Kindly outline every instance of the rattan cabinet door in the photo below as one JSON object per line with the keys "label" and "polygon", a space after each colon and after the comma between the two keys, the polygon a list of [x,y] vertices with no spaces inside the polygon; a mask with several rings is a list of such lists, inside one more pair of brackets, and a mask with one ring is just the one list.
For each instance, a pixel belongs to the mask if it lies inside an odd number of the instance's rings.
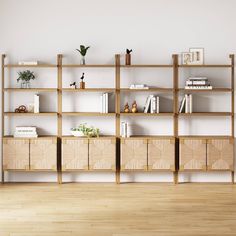
{"label": "rattan cabinet door", "polygon": [[4,138],[3,141],[3,166],[4,170],[28,170],[29,168],[29,140],[27,139]]}
{"label": "rattan cabinet door", "polygon": [[34,139],[30,140],[30,169],[33,170],[57,170],[57,138],[37,138],[39,139]]}
{"label": "rattan cabinet door", "polygon": [[166,139],[162,138],[164,139],[149,139],[148,142],[148,170],[170,170],[174,171],[175,169],[175,140],[174,138],[170,138]]}
{"label": "rattan cabinet door", "polygon": [[210,170],[234,170],[233,166],[234,160],[233,162],[234,154],[233,156],[234,150],[234,139],[232,138],[228,138],[224,139],[220,138],[213,138],[215,139],[211,139],[207,140],[207,169]]}
{"label": "rattan cabinet door", "polygon": [[180,155],[179,159],[180,165],[180,170],[206,170],[206,139],[197,138],[193,139],[189,138],[182,138],[184,139],[180,139]]}
{"label": "rattan cabinet door", "polygon": [[62,170],[88,170],[88,139],[84,138],[63,138],[62,141]]}
{"label": "rattan cabinet door", "polygon": [[127,139],[122,139],[121,142],[121,170],[147,170],[147,139],[141,139],[129,138]]}
{"label": "rattan cabinet door", "polygon": [[89,140],[89,169],[92,170],[115,170],[116,168],[116,139],[114,138],[95,138]]}

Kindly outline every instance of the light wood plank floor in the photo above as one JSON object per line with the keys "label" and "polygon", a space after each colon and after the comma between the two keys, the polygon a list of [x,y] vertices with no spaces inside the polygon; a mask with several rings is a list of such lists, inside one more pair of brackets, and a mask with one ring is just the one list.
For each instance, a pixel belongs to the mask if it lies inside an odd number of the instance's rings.
{"label": "light wood plank floor", "polygon": [[185,235],[192,236],[210,235],[215,236],[232,235],[236,235],[236,186],[228,184],[181,184],[177,185],[169,184],[156,184],[150,183],[140,184],[123,184],[119,185],[111,184],[88,184],[74,183],[61,185],[53,184],[8,184],[0,185],[0,236],[81,236],[85,235],[104,236],[112,235],[115,236],[169,236],[176,235],[181,236]]}

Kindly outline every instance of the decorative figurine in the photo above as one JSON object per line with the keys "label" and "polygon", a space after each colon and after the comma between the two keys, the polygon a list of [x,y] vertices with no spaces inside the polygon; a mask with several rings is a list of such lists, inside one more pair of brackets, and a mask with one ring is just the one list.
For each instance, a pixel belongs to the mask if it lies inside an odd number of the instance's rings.
{"label": "decorative figurine", "polygon": [[138,112],[137,105],[136,101],[134,101],[132,105],[132,110],[131,108],[132,113],[137,113]]}
{"label": "decorative figurine", "polygon": [[28,111],[26,107],[27,106],[21,105],[19,107],[15,109],[15,113],[27,113]]}
{"label": "decorative figurine", "polygon": [[70,84],[70,88],[76,89],[76,82],[74,82]]}
{"label": "decorative figurine", "polygon": [[124,112],[127,113],[131,112],[130,111],[128,103],[126,103],[124,108]]}
{"label": "decorative figurine", "polygon": [[125,63],[125,65],[131,65],[131,56],[132,48],[131,50],[127,49],[126,50]]}
{"label": "decorative figurine", "polygon": [[80,89],[85,89],[85,82],[83,81],[84,77],[84,73],[83,73],[80,79],[81,79],[80,85]]}

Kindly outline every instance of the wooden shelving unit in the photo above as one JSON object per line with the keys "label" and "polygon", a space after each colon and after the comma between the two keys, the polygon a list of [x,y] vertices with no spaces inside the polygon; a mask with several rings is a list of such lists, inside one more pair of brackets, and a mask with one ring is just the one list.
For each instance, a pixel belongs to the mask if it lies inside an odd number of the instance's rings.
{"label": "wooden shelving unit", "polygon": [[[84,171],[84,169],[73,170],[69,168],[63,170],[62,155],[63,149],[61,148],[67,138],[72,141],[79,142],[75,145],[80,145],[86,149],[88,144],[95,149],[94,153],[86,154],[92,156],[101,145],[100,141],[111,142],[114,154],[114,141],[116,148],[115,167],[112,162],[112,168],[96,169],[93,162],[86,164],[86,171],[115,171],[116,175],[116,182],[120,184],[120,171],[136,171],[135,169],[128,169],[122,163],[122,149],[129,150],[130,141],[140,142],[140,149],[137,154],[142,153],[147,156],[147,160],[141,160],[141,167],[137,171],[172,171],[174,182],[178,184],[178,171],[185,171],[179,168],[179,155],[175,146],[182,140],[187,139],[206,140],[206,145],[210,148],[215,139],[221,139],[225,142],[234,138],[234,55],[230,55],[231,64],[184,65],[180,65],[178,61],[178,55],[174,54],[172,57],[173,64],[139,64],[127,66],[120,63],[120,55],[115,55],[115,64],[94,64],[90,65],[70,64],[63,64],[63,56],[59,53],[56,64],[43,64],[30,66],[26,65],[9,64],[5,64],[5,55],[2,55],[2,105],[3,109],[2,116],[2,127],[4,127],[4,117],[7,116],[57,116],[57,127],[58,153],[57,164],[58,182],[62,184],[62,173],[65,171]],[[101,136],[97,139],[79,138],[63,135],[62,130],[63,124],[61,118],[65,116],[115,117],[115,134],[110,136]],[[57,102],[57,112],[28,113],[22,113],[6,112],[4,108],[4,94],[10,92],[56,92]],[[189,90],[179,87],[179,69],[184,70],[190,68],[225,68],[231,70],[231,88],[214,88],[211,90]],[[29,89],[9,88],[4,88],[5,73],[5,69],[18,68],[53,68],[57,69],[57,88],[33,88]],[[78,89],[62,88],[63,75],[62,73],[63,69],[72,69],[74,68],[85,68],[104,69],[108,68],[115,70],[115,84],[114,88],[94,88]],[[173,112],[149,113],[125,113],[121,111],[121,93],[149,93],[152,92],[172,94],[173,100]],[[62,110],[62,101],[64,93],[97,93],[106,92],[115,94],[115,111],[110,113],[88,112],[66,112]],[[158,123],[158,117],[170,116],[173,120],[173,135],[169,136],[161,135],[163,136],[155,135],[151,136],[145,135],[132,136],[129,138],[121,138],[120,133],[121,117],[134,117],[145,116],[156,117]],[[189,119],[195,116],[214,116],[218,117],[227,116],[231,117],[231,135],[227,136],[195,136],[191,135],[183,136],[179,136],[179,117],[189,117]],[[231,111],[227,112],[206,112],[178,113],[179,105],[179,96],[185,93],[230,93],[231,97]],[[162,68],[171,69],[173,74],[169,81],[173,83],[171,87],[152,87],[148,89],[137,89],[121,88],[121,69],[134,69],[143,68],[147,69],[152,68],[157,69]],[[157,153],[156,145],[160,142],[173,151],[168,158],[171,163],[171,155],[174,156],[174,163],[165,168],[155,167],[153,163],[156,161],[152,153]],[[205,168],[205,170],[187,170],[190,171],[216,171]],[[4,136],[4,128],[2,130],[2,137],[10,138],[14,137]],[[2,178],[4,182],[4,169],[2,165]],[[56,138],[53,136],[46,136],[38,138]],[[231,168],[232,178],[233,182],[234,171]],[[129,161],[129,157],[125,156],[125,161]],[[135,158],[135,149],[133,152]],[[110,145],[106,144],[107,148]],[[92,158],[97,158],[96,155]],[[29,169],[26,171],[33,171]]]}

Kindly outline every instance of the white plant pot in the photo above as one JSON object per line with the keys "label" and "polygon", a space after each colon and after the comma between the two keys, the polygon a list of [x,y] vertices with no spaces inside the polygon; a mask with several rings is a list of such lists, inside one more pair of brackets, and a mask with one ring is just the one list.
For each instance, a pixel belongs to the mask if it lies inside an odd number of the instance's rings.
{"label": "white plant pot", "polygon": [[82,131],[71,131],[71,134],[76,137],[84,137],[85,136]]}

